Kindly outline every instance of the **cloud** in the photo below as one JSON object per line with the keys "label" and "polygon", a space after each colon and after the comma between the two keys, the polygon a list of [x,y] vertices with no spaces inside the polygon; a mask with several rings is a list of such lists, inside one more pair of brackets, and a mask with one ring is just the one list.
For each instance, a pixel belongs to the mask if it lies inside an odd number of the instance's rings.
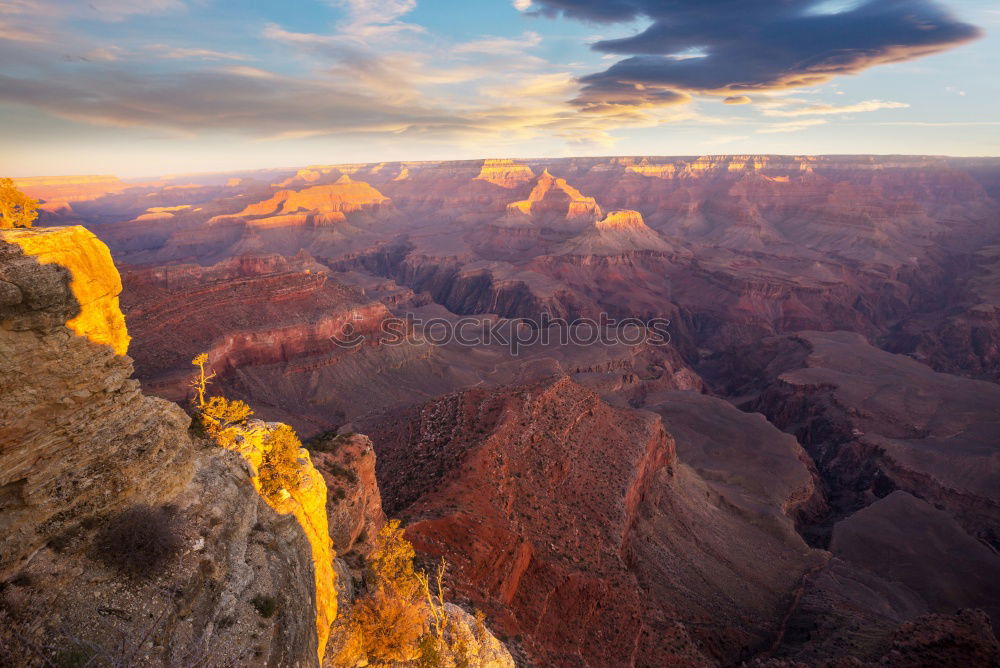
{"label": "cloud", "polygon": [[[534,0],[535,13],[550,17],[561,16],[605,23],[622,23],[644,18],[651,22],[645,30],[629,37],[598,41],[592,46],[597,51],[627,57],[605,70],[581,78],[585,91],[579,104],[596,105],[602,98],[619,99],[624,86],[634,87],[637,92],[648,91],[651,103],[662,98],[664,89],[685,93],[737,94],[755,91],[779,90],[821,84],[836,76],[855,73],[880,65],[910,60],[943,51],[981,36],[978,27],[959,21],[934,0],[871,0],[861,3],[824,3],[808,0]],[[704,57],[678,59],[679,55],[700,51]]]}
{"label": "cloud", "polygon": [[33,43],[45,42],[45,38],[37,32],[27,27],[17,25],[11,22],[0,20],[0,40],[7,40],[16,42]]}
{"label": "cloud", "polygon": [[345,9],[347,14],[347,19],[338,24],[338,32],[345,36],[349,35],[359,38],[387,37],[408,32],[424,32],[423,27],[397,20],[412,11],[416,6],[416,0],[332,0],[332,5]]}
{"label": "cloud", "polygon": [[826,124],[828,122],[823,119],[803,119],[801,120],[773,124],[755,131],[761,134],[787,133],[800,131],[814,126]]}
{"label": "cloud", "polygon": [[181,11],[187,8],[183,0],[101,0],[1,0],[0,5],[0,14],[19,14],[31,16],[53,18],[66,16],[114,22],[118,22],[135,15],[162,14]]}
{"label": "cloud", "polygon": [[542,38],[538,33],[529,31],[522,34],[520,39],[497,37],[487,37],[482,39],[460,44],[451,49],[452,53],[517,54],[541,44]]}
{"label": "cloud", "polygon": [[[0,61],[7,65],[0,76],[0,105],[20,107],[83,124],[151,129],[151,136],[240,136],[258,141],[295,140],[318,137],[410,138],[439,145],[500,146],[539,139],[606,147],[616,143],[615,132],[623,127],[646,128],[672,122],[713,122],[698,114],[688,93],[661,87],[628,83],[605,88],[595,97],[576,79],[580,64],[553,64],[530,51],[543,40],[536,32],[487,36],[459,43],[404,20],[416,4],[410,0],[326,0],[344,12],[326,32],[297,30],[273,23],[260,26],[261,50],[241,53],[218,50],[211,41],[196,42],[194,31],[182,45],[172,44],[173,30],[157,32],[160,37],[138,45],[131,24],[82,30],[76,15],[65,14],[44,20],[24,14],[0,15],[0,20],[37,25],[40,38],[30,49],[0,36]],[[682,54],[694,60],[705,57],[695,48]],[[54,0],[16,0],[22,3],[51,5]],[[169,0],[154,0],[153,5],[163,10]],[[188,3],[195,8],[205,0]]]}
{"label": "cloud", "polygon": [[600,86],[586,85],[573,101],[583,112],[600,113],[620,111],[626,108],[640,109],[685,104],[692,99],[689,95],[660,87],[645,86],[640,84],[615,82],[608,82]]}
{"label": "cloud", "polygon": [[147,47],[150,52],[154,53],[157,57],[170,60],[183,60],[187,59],[200,60],[229,60],[242,61],[251,59],[247,56],[242,54],[223,52],[202,48],[173,47],[168,45],[160,44],[154,44]]}
{"label": "cloud", "polygon": [[532,6],[532,0],[513,0],[513,4],[514,8],[520,11],[524,12],[530,10]]}
{"label": "cloud", "polygon": [[737,96],[728,96],[723,100],[724,104],[731,105],[739,105],[750,104],[752,101],[750,97],[743,95]]}
{"label": "cloud", "polygon": [[389,23],[410,12],[416,7],[416,0],[335,0],[332,4],[346,9],[352,16],[354,20],[363,20],[369,23]]}
{"label": "cloud", "polygon": [[773,109],[764,109],[763,113],[768,116],[779,117],[790,117],[824,115],[870,112],[885,109],[897,109],[910,107],[908,103],[874,100],[870,100],[853,104],[840,106],[827,104],[816,104],[790,109],[777,108]]}

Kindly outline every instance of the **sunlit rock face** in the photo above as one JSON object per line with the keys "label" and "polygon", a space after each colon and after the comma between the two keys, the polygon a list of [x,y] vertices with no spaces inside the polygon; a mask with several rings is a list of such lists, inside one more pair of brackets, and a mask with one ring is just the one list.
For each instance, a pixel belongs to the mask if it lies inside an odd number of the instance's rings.
{"label": "sunlit rock face", "polygon": [[312,460],[317,470],[323,475],[329,491],[328,511],[330,534],[335,549],[342,554],[355,549],[367,554],[373,545],[372,541],[387,520],[382,508],[381,494],[376,478],[376,457],[372,442],[367,436],[356,434],[326,437],[314,446]]}
{"label": "sunlit rock face", "polygon": [[248,206],[236,215],[243,216],[267,216],[281,213],[289,214],[301,211],[325,213],[348,213],[387,204],[391,201],[366,182],[353,182],[349,176],[343,175],[332,185],[308,187],[302,190],[281,190],[270,199]]}
{"label": "sunlit rock face", "polygon": [[[0,233],[4,242],[18,246],[24,255],[40,265],[52,265],[56,272],[68,272],[70,291],[78,309],[64,324],[75,333],[96,344],[109,346],[117,355],[124,355],[127,351],[130,338],[117,300],[123,286],[107,247],[82,226],[69,228],[7,230]],[[21,266],[33,264],[29,260]]]}
{"label": "sunlit rock face", "polygon": [[334,570],[335,552],[331,541],[327,516],[327,486],[321,474],[313,465],[307,450],[300,449],[297,465],[298,484],[290,488],[282,489],[276,498],[262,493],[259,475],[261,464],[271,447],[267,436],[279,425],[253,421],[246,426],[238,429],[230,448],[241,455],[248,465],[254,487],[271,508],[281,515],[292,514],[304,533],[310,549],[314,582],[314,598],[317,660],[322,663],[330,633],[330,628],[337,615],[337,575]]}
{"label": "sunlit rock face", "polygon": [[527,199],[509,204],[507,208],[508,216],[525,216],[546,224],[573,223],[582,220],[591,220],[601,216],[601,210],[593,197],[587,197],[562,178],[557,178],[546,170],[537,178]]}
{"label": "sunlit rock face", "polygon": [[482,168],[476,179],[486,181],[505,188],[512,189],[529,182],[536,177],[529,166],[515,163],[513,160],[489,159],[483,162]]}

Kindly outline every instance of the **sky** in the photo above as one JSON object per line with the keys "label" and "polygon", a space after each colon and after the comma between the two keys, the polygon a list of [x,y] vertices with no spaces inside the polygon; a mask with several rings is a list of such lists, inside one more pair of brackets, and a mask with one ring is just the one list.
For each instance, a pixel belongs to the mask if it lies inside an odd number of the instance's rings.
{"label": "sky", "polygon": [[125,177],[376,161],[624,155],[903,153],[945,155],[1000,155],[1000,6],[993,0],[84,0],[0,0],[0,175],[114,174]]}

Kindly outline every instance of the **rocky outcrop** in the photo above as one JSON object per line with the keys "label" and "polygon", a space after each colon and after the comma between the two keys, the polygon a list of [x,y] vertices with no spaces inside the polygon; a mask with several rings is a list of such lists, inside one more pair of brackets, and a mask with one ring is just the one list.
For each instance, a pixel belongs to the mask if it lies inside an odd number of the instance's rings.
{"label": "rocky outcrop", "polygon": [[480,173],[476,178],[509,189],[514,189],[532,180],[536,177],[528,165],[516,164],[513,160],[506,159],[487,159],[483,163]]}
{"label": "rocky outcrop", "polygon": [[308,443],[314,464],[325,480],[329,490],[327,511],[330,529],[330,536],[337,552],[343,554],[355,549],[364,554],[371,550],[374,539],[387,520],[382,509],[381,493],[376,478],[376,460],[374,448],[367,436],[354,433],[335,436],[320,436]]}
{"label": "rocky outcrop", "polygon": [[305,535],[311,557],[314,585],[312,598],[315,622],[317,661],[323,661],[332,624],[337,616],[337,576],[334,569],[334,560],[336,556],[330,536],[327,512],[327,488],[324,478],[313,465],[307,450],[299,449],[296,484],[283,488],[273,495],[262,489],[260,476],[262,464],[273,445],[269,437],[279,425],[252,421],[246,425],[237,429],[232,441],[224,446],[240,454],[247,465],[254,487],[262,499],[280,515],[292,515]]}
{"label": "rocky outcrop", "polygon": [[[14,321],[9,327],[16,330],[29,328],[35,324],[63,324],[77,335],[99,345],[108,345],[115,354],[124,355],[128,348],[129,338],[117,299],[122,289],[121,281],[107,248],[92,234],[81,227],[72,228],[7,230],[2,233],[4,243],[18,247],[26,259],[18,261],[16,249],[8,246],[4,251],[9,266],[4,271],[21,282],[21,286],[9,279],[4,285],[6,316]],[[70,295],[60,300],[57,285],[64,277],[68,279]],[[39,272],[34,265],[50,265],[50,271]]]}
{"label": "rocky outcrop", "polygon": [[[80,227],[0,232],[0,402],[0,612],[3,622],[0,662],[16,665],[84,660],[120,665],[212,663],[247,665],[319,665],[336,606],[335,582],[325,507],[325,483],[302,452],[303,483],[269,504],[256,492],[246,468],[259,463],[259,431],[247,431],[240,443],[248,463],[190,435],[190,418],[175,404],[144,396],[131,376],[131,360],[123,355],[129,341],[117,303],[119,278],[106,247]],[[124,575],[109,564],[137,556],[125,552],[108,561],[108,551],[129,549],[100,537],[125,518],[121,511],[148,505],[173,519],[161,528],[180,552],[164,563],[137,563],[137,575]]]}
{"label": "rocky outcrop", "polygon": [[364,210],[375,211],[390,204],[391,200],[367,183],[354,181],[346,174],[330,185],[309,187],[303,190],[281,190],[268,200],[249,205],[236,215],[245,217],[264,216],[273,216],[279,214],[290,214],[301,211],[323,214],[345,214]]}
{"label": "rocky outcrop", "polygon": [[[530,659],[541,664],[610,665],[707,665],[730,662],[771,641],[798,580],[815,557],[791,528],[792,520],[747,485],[753,503],[773,508],[770,527],[730,510],[730,502],[676,456],[674,440],[652,414],[612,408],[589,391],[565,378],[526,386],[453,395],[374,424],[371,432],[379,454],[379,476],[388,513],[408,519],[407,534],[419,551],[448,558],[455,592],[487,611],[497,628],[509,636],[519,636]],[[789,484],[801,496],[808,496],[809,472],[799,461],[800,481]],[[736,543],[743,546],[738,565],[727,555]],[[789,509],[805,499],[782,498]]]}
{"label": "rocky outcrop", "polygon": [[565,179],[555,177],[546,169],[537,179],[527,199],[509,204],[507,208],[508,217],[525,217],[544,225],[571,225],[581,221],[589,221],[600,217],[601,211],[594,198],[583,196],[580,191],[569,185]]}
{"label": "rocky outcrop", "polygon": [[638,211],[620,210],[610,212],[605,218],[596,222],[593,227],[564,244],[556,253],[574,255],[613,255],[627,253],[633,251],[653,251],[670,252],[674,248],[643,222],[642,216]]}
{"label": "rocky outcrop", "polygon": [[106,247],[83,228],[0,231],[0,431],[0,545],[0,576],[9,575],[50,539],[85,518],[169,495],[190,477],[192,448],[186,432],[189,419],[176,405],[143,396],[125,354],[129,339],[117,303],[121,283]]}
{"label": "rocky outcrop", "polygon": [[[85,515],[35,553],[28,564],[0,587],[0,615],[4,622],[0,647],[0,664],[15,665],[73,660],[112,665],[168,665],[319,666],[312,548],[294,515],[278,513],[255,492],[241,457],[199,441],[186,484],[176,488],[156,487],[145,500],[165,505],[173,515],[182,541],[180,554],[163,567],[144,569],[143,578],[126,578],[94,557],[101,534],[120,520],[115,513],[96,516]],[[15,634],[13,643],[4,632]]]}

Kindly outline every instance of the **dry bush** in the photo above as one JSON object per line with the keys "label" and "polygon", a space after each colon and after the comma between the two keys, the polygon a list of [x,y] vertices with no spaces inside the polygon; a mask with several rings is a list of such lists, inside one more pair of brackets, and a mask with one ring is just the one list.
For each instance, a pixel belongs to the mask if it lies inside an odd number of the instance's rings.
{"label": "dry bush", "polygon": [[294,490],[301,484],[302,469],[298,462],[301,443],[294,431],[290,426],[282,424],[266,436],[264,455],[258,473],[261,492],[266,496],[271,497],[275,496],[281,489]]}
{"label": "dry bush", "polygon": [[336,662],[341,665],[356,665],[366,660],[370,664],[389,664],[414,660],[421,655],[420,640],[424,633],[426,612],[421,601],[400,599],[383,590],[378,590],[371,596],[358,601],[354,607],[348,625],[348,639]]}
{"label": "dry bush", "polygon": [[216,442],[225,447],[230,447],[234,444],[237,431],[253,415],[253,411],[245,402],[238,400],[231,401],[223,397],[212,397],[199,409],[198,416],[201,426]]}
{"label": "dry bush", "polygon": [[38,215],[38,201],[29,197],[15,187],[13,180],[9,178],[0,178],[0,229],[4,228],[31,227]]}
{"label": "dry bush", "polygon": [[135,577],[147,577],[157,575],[178,554],[183,546],[182,526],[177,517],[166,508],[137,505],[129,508],[115,516],[98,536],[95,545],[95,552],[99,560],[125,574]]}

